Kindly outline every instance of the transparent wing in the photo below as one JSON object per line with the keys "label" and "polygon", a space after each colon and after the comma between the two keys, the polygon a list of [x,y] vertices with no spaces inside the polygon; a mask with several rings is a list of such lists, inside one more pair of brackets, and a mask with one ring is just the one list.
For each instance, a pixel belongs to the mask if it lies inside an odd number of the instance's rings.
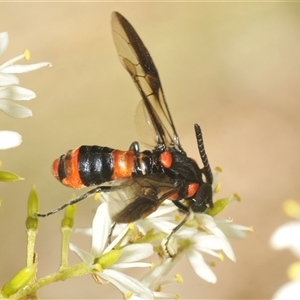
{"label": "transparent wing", "polygon": [[142,97],[143,105],[145,107],[146,115],[146,123],[154,128],[154,137],[156,144],[155,146],[160,149],[164,149],[170,147],[174,147],[179,151],[183,152],[182,148],[165,99],[157,70],[149,53],[142,41],[131,25],[122,15],[117,12],[112,12],[112,27],[113,37],[120,60],[122,64],[132,77]]}

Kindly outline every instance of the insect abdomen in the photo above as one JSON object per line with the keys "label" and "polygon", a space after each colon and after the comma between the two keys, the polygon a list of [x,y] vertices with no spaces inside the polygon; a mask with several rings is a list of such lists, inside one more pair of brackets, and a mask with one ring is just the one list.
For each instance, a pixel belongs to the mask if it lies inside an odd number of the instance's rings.
{"label": "insect abdomen", "polygon": [[125,151],[115,150],[111,148],[98,146],[82,146],[69,151],[53,162],[52,169],[53,175],[66,186],[76,188],[81,188],[87,186],[96,185],[119,178],[131,177],[134,166],[134,161],[135,153],[132,151]]}

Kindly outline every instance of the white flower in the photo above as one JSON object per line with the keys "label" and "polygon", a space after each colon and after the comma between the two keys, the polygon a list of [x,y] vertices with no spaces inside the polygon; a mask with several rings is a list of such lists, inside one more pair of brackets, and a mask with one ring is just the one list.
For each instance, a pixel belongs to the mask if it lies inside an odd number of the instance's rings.
{"label": "white flower", "polygon": [[277,250],[288,249],[290,249],[295,256],[299,259],[300,259],[300,239],[298,238],[300,234],[300,221],[292,221],[294,222],[289,222],[279,227],[273,234],[270,241],[272,247]]}
{"label": "white flower", "polygon": [[[27,65],[20,65],[14,64],[19,60],[24,58],[28,60],[30,56],[29,51],[25,49],[24,53],[0,65],[0,110],[12,117],[21,118],[32,116],[32,111],[27,107],[14,103],[8,99],[20,101],[23,100],[30,100],[36,97],[34,92],[25,88],[17,86],[19,84],[19,80],[14,74],[29,72],[47,66],[51,66],[51,63],[45,62]],[[21,144],[22,140],[21,136],[18,133],[10,131],[0,131],[0,149],[6,149],[15,147]],[[0,35],[0,57],[6,49],[9,41],[7,32],[2,32]]]}
{"label": "white flower", "polygon": [[10,131],[0,131],[0,150],[3,150],[19,146],[21,144],[22,140],[22,138],[20,134],[16,132]]}
{"label": "white flower", "polygon": [[123,231],[108,247],[104,248],[110,231],[111,225],[111,220],[108,213],[107,203],[103,202],[98,208],[93,221],[92,229],[93,233],[92,238],[92,245],[90,253],[78,248],[72,244],[70,244],[70,249],[78,254],[81,259],[89,265],[94,274],[102,279],[112,283],[127,297],[131,296],[143,299],[153,299],[153,294],[149,288],[138,280],[122,273],[121,270],[126,268],[141,267],[152,267],[151,263],[140,262],[138,261],[153,255],[153,249],[151,244],[133,244],[117,250],[113,249],[125,235],[128,229],[125,227]]}
{"label": "white flower", "polygon": [[[247,227],[234,224],[230,221],[217,219],[204,213],[200,214],[197,214],[180,229],[174,234],[167,246],[170,253],[175,254],[169,267],[173,267],[185,255],[186,255],[195,273],[201,278],[211,283],[215,283],[217,279],[210,267],[211,264],[207,262],[202,253],[208,254],[223,260],[223,257],[220,251],[224,252],[228,258],[235,262],[236,259],[233,250],[224,232],[231,233],[231,235],[240,237],[243,236],[245,230],[252,231]],[[163,240],[162,244],[166,242]]]}
{"label": "white flower", "polygon": [[[297,219],[281,226],[274,232],[271,238],[270,243],[273,248],[277,250],[290,249],[293,254],[300,260],[300,243],[299,239],[300,231],[300,206],[296,201],[292,200],[287,200],[284,204],[284,210],[286,214]],[[300,291],[300,261],[298,261],[289,266],[287,273],[291,281],[282,286],[278,291],[274,294],[273,299],[278,299],[282,300],[289,299],[299,299]]]}
{"label": "white flower", "polygon": [[[0,109],[8,115],[14,117],[19,118],[23,118],[27,117],[32,116],[31,110],[23,106],[14,103],[6,99],[19,100],[30,100],[36,97],[35,93],[28,89],[21,87],[17,86],[19,82],[18,78],[13,74],[24,73],[39,69],[46,66],[51,66],[51,63],[45,62],[27,65],[20,65],[14,64],[19,60],[24,58],[28,60],[30,55],[28,50],[25,50],[24,53],[0,65]],[[6,49],[8,45],[8,32],[4,32],[0,34],[0,57]]]}
{"label": "white flower", "polygon": [[294,281],[292,281],[285,284],[274,294],[273,299],[280,300],[297,300],[299,299],[300,291],[300,281],[298,280]]}
{"label": "white flower", "polygon": [[[144,219],[138,220],[126,227],[124,224],[117,224],[114,230],[115,235],[117,232],[117,237],[113,242],[103,253],[111,250],[112,245],[117,245],[124,248],[131,247],[145,243],[151,243],[160,257],[164,257],[160,265],[150,271],[140,282],[145,285],[152,291],[155,298],[177,298],[177,295],[161,292],[162,285],[174,283],[174,280],[164,280],[162,277],[168,274],[185,255],[189,261],[196,275],[205,280],[211,283],[215,283],[217,279],[211,268],[213,263],[207,261],[207,255],[223,260],[222,251],[232,262],[236,260],[234,253],[227,237],[240,238],[245,238],[245,231],[252,231],[251,228],[240,225],[234,224],[231,219],[221,219],[214,217],[230,203],[239,197],[234,195],[227,198],[221,199],[215,202],[215,207],[205,213],[191,213],[186,223],[175,232],[168,241],[169,235],[174,229],[183,220],[178,214],[178,208],[170,201],[165,201],[159,206],[157,210]],[[118,204],[122,202],[122,190],[117,193],[102,193],[101,196],[109,208],[113,207],[112,211],[117,211]],[[93,225],[93,239],[95,235],[94,228],[101,232],[103,229],[99,223],[97,226]],[[99,252],[94,256],[89,260],[95,264],[95,258],[103,252]],[[138,299],[138,295],[132,295],[133,299]],[[182,278],[178,274],[176,278]],[[186,217],[183,213],[181,217]],[[104,232],[108,232],[107,228]],[[103,277],[99,272],[99,276]]]}
{"label": "white flower", "polygon": [[144,276],[141,280],[141,282],[151,289],[153,292],[154,297],[157,298],[178,299],[179,297],[178,295],[170,293],[162,292],[163,287],[176,283],[182,283],[183,281],[182,277],[178,274],[174,275],[174,279],[161,279],[164,275],[168,273],[173,266],[172,263],[172,259],[168,258],[164,263],[156,267]]}

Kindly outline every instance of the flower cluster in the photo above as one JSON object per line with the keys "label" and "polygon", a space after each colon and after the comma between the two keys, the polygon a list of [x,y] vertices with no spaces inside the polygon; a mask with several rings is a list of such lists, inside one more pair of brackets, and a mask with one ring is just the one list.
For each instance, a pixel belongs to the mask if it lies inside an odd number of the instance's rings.
{"label": "flower cluster", "polygon": [[[25,65],[19,65],[15,63],[23,58],[29,61],[30,55],[29,50],[25,50],[23,54],[9,60],[1,65],[0,66],[0,110],[12,117],[19,118],[25,118],[33,115],[30,109],[24,106],[15,103],[10,100],[20,101],[25,100],[30,100],[36,97],[35,93],[28,89],[18,86],[19,81],[15,74],[25,73],[42,68],[42,67],[51,66],[51,64],[47,62]],[[0,132],[0,149],[6,149],[18,146],[22,142],[21,135],[16,132],[4,130]],[[0,35],[0,57],[6,49],[8,45],[9,38],[7,32],[2,32]]]}
{"label": "flower cluster", "polygon": [[[216,201],[214,209],[201,214],[191,214],[184,226],[174,233],[168,243],[166,238],[182,219],[176,206],[170,201],[166,201],[153,213],[146,218],[127,225],[123,224],[118,224],[114,227],[113,234],[116,238],[106,248],[107,237],[111,235],[111,228],[112,222],[110,218],[108,199],[99,206],[93,221],[92,229],[78,229],[77,231],[92,235],[92,246],[89,252],[80,249],[71,243],[69,248],[78,254],[82,261],[88,264],[98,282],[111,282],[121,291],[126,299],[176,298],[178,296],[161,291],[163,286],[172,282],[182,282],[181,276],[177,273],[174,280],[167,280],[162,277],[168,274],[181,259],[186,256],[197,276],[211,283],[216,283],[217,279],[211,268],[212,263],[208,262],[206,256],[210,255],[222,261],[224,253],[230,260],[235,261],[235,256],[227,237],[244,238],[247,232],[252,231],[251,228],[235,224],[231,219],[220,219],[214,215],[224,209],[233,199],[238,199],[238,195],[233,196]],[[140,280],[130,277],[122,272],[124,269],[134,267],[151,267],[150,271]],[[139,262],[149,257],[156,252],[160,258],[160,264],[156,267],[151,263]],[[111,196],[105,194],[101,196],[106,198]],[[219,190],[217,185],[215,191]]]}
{"label": "flower cluster", "polygon": [[300,294],[300,242],[299,238],[300,232],[300,205],[296,201],[292,200],[286,200],[283,207],[285,212],[288,216],[293,217],[296,221],[291,221],[279,227],[274,233],[271,238],[270,242],[272,247],[277,250],[288,249],[298,258],[298,261],[289,266],[287,273],[288,276],[291,281],[282,286],[275,294],[272,299],[277,299],[281,300],[298,298]]}

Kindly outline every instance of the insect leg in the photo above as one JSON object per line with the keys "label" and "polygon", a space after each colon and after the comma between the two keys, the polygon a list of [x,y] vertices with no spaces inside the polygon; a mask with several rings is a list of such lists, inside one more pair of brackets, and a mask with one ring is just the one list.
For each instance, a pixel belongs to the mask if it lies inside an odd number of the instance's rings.
{"label": "insect leg", "polygon": [[173,204],[177,206],[180,211],[186,214],[189,213],[189,208],[180,202],[178,201],[173,201]]}
{"label": "insect leg", "polygon": [[203,163],[204,167],[203,169],[205,177],[206,177],[207,183],[212,184],[213,182],[213,177],[210,166],[208,160],[205,150],[204,145],[202,133],[199,125],[197,124],[194,125],[195,131],[198,147],[199,153]]}
{"label": "insect leg", "polygon": [[173,229],[166,239],[165,248],[166,251],[170,258],[171,256],[171,259],[174,255],[175,254],[171,254],[168,248],[168,244],[170,240],[170,239],[174,233],[175,233],[185,224],[189,217],[190,213],[189,211],[188,211],[184,219],[174,228]]}
{"label": "insect leg", "polygon": [[38,212],[36,215],[38,217],[46,217],[53,214],[57,213],[57,212],[62,210],[66,207],[70,205],[72,205],[85,199],[99,192],[108,192],[110,191],[112,187],[110,186],[99,186],[77,197],[70,200],[61,206],[60,206],[53,210],[43,214]]}
{"label": "insect leg", "polygon": [[110,232],[107,239],[108,239],[108,244],[111,244],[111,240],[113,232],[117,223],[114,223],[111,227]]}

